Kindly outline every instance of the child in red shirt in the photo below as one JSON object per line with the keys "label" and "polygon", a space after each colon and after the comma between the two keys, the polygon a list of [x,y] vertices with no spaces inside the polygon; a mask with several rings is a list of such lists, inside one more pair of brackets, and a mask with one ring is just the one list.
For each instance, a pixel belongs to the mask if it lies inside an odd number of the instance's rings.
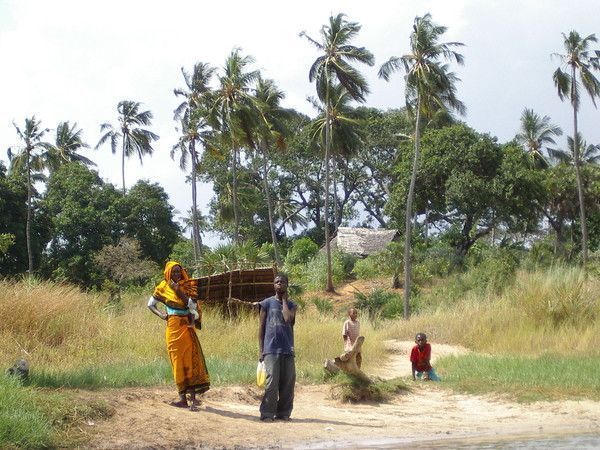
{"label": "child in red shirt", "polygon": [[426,334],[421,332],[416,334],[415,341],[416,344],[411,351],[410,360],[412,364],[412,376],[414,381],[417,378],[425,380],[440,381],[440,380],[430,363],[431,355],[431,345],[427,341]]}

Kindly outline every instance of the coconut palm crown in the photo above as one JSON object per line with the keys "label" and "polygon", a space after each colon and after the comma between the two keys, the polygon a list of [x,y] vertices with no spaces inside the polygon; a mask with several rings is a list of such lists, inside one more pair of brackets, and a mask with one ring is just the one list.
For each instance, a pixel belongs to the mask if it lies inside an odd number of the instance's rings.
{"label": "coconut palm crown", "polygon": [[533,111],[533,109],[525,108],[521,116],[521,126],[519,131],[515,137],[516,141],[520,144],[530,157],[531,164],[535,168],[547,168],[549,164],[544,153],[544,147],[549,154],[556,150],[548,146],[555,146],[556,142],[553,137],[562,136],[562,129],[558,126],[551,123],[548,116],[541,116]]}
{"label": "coconut palm crown", "polygon": [[95,147],[97,149],[106,142],[110,141],[112,154],[117,153],[117,146],[120,139],[122,147],[122,175],[123,195],[126,190],[125,183],[125,159],[135,155],[139,157],[141,163],[143,163],[143,157],[153,153],[152,142],[158,140],[159,136],[148,130],[140,127],[150,125],[153,117],[152,113],[148,110],[144,111],[140,111],[141,103],[129,100],[125,100],[118,103],[117,108],[119,116],[118,120],[119,124],[117,128],[108,123],[102,123],[101,128],[103,134]]}

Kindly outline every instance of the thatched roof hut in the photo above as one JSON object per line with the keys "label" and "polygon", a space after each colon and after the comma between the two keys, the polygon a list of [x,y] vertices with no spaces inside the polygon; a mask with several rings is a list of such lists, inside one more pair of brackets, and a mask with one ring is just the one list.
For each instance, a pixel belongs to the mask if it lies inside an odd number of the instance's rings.
{"label": "thatched roof hut", "polygon": [[385,249],[388,244],[399,239],[399,234],[398,230],[392,229],[374,229],[343,227],[339,227],[336,235],[331,240],[331,248],[340,250],[346,253],[352,254],[363,257],[379,252]]}

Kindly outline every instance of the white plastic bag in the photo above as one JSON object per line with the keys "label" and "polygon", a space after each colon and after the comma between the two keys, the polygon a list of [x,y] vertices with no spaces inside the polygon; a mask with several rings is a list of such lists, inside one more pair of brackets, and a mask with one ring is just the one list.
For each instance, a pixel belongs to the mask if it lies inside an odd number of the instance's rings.
{"label": "white plastic bag", "polygon": [[264,363],[264,361],[259,361],[257,365],[256,374],[256,380],[257,386],[262,389],[265,385],[266,379],[266,371]]}

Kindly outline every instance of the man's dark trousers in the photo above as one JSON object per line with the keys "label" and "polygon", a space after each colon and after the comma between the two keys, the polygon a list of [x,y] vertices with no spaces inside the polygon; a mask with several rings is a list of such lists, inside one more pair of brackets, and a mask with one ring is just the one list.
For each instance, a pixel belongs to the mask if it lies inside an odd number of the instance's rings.
{"label": "man's dark trousers", "polygon": [[282,418],[289,418],[293,409],[294,389],[296,376],[295,369],[295,360],[293,355],[275,354],[265,354],[264,359],[266,374],[265,392],[260,407],[261,418],[273,417]]}

